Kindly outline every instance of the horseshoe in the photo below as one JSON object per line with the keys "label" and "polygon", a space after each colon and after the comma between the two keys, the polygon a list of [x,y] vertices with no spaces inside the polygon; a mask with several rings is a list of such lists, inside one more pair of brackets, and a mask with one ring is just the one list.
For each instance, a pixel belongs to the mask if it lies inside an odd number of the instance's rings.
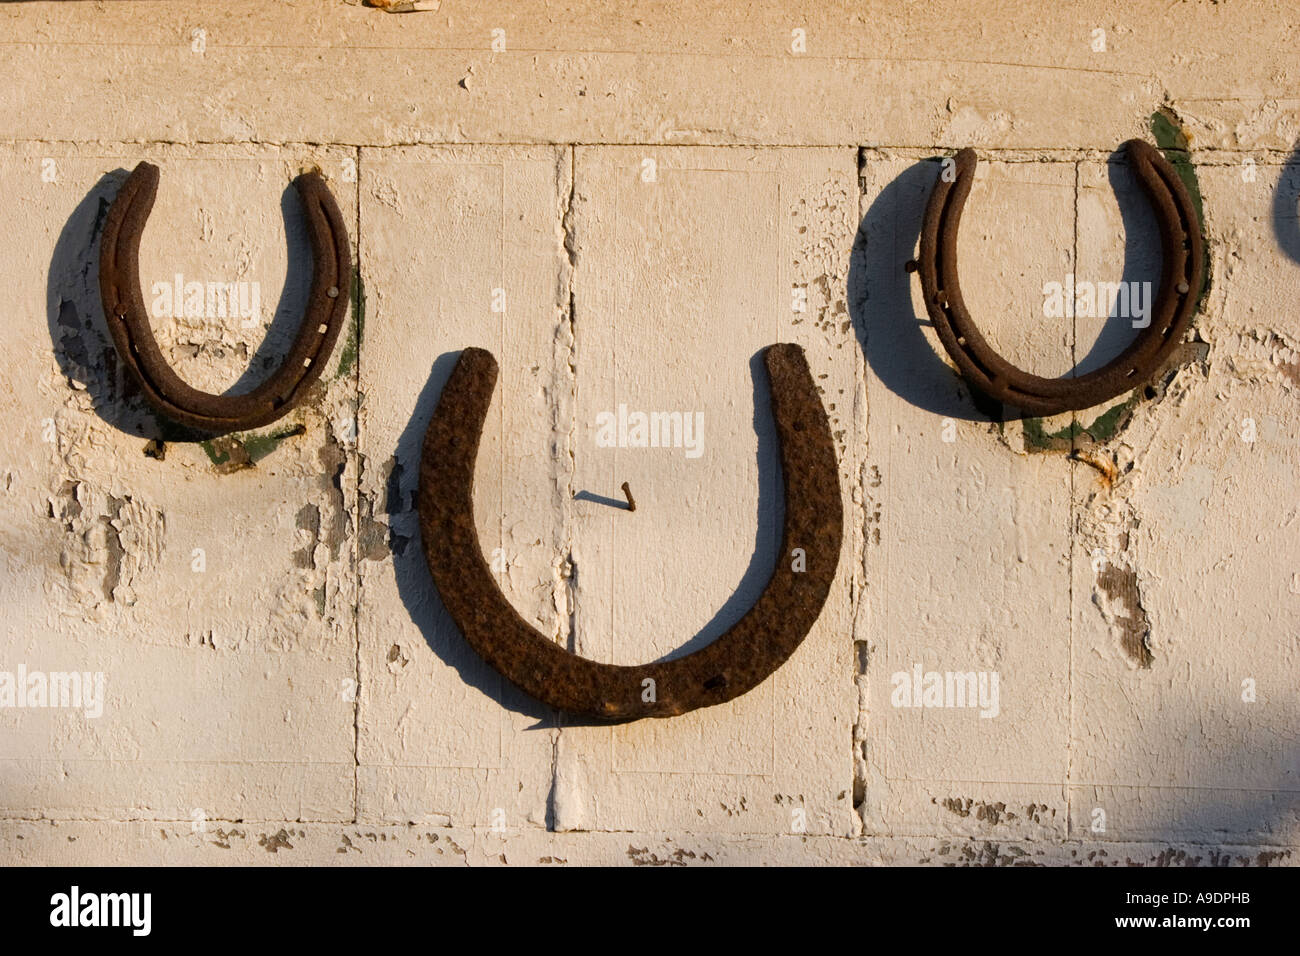
{"label": "horseshoe", "polygon": [[297,404],[320,376],[342,328],[347,309],[351,270],[348,234],[337,205],[322,177],[313,171],[299,176],[293,181],[304,207],[313,261],[313,277],[304,316],[295,339],[279,368],[252,391],[238,395],[218,395],[195,389],[182,380],[164,358],[152,330],[139,283],[139,248],[141,235],[157,194],[159,168],[142,161],[127,179],[107,214],[102,238],[99,277],[104,314],[118,355],[150,404],[167,418],[201,431],[220,434],[260,427],[276,420]]}
{"label": "horseshoe", "polygon": [[1136,138],[1123,146],[1158,220],[1163,252],[1161,279],[1150,322],[1121,354],[1101,368],[1075,377],[1043,378],[1017,368],[996,352],[983,337],[965,306],[958,280],[957,240],[961,214],[972,185],[977,159],[974,149],[966,148],[957,153],[955,182],[937,182],[925,211],[917,264],[927,310],[944,347],[968,382],[985,394],[1036,416],[1092,407],[1141,385],[1159,370],[1181,340],[1196,309],[1205,274],[1205,254],[1200,221],[1185,185],[1159,150]]}
{"label": "horseshoe", "polygon": [[[779,438],[785,490],[785,511],[780,560],[756,602],[734,626],[707,646],[674,660],[631,666],[600,663],[569,652],[524,621],[499,590],[483,557],[473,517],[472,489],[479,441],[499,371],[490,352],[472,347],[462,353],[441,395],[424,437],[417,502],[425,559],[445,607],[472,648],[492,667],[529,695],[561,711],[610,720],[668,717],[735,699],[765,680],[797,649],[819,614],[829,592],[840,556],[842,515],[836,458],[829,424],[800,346],[780,343],[766,348],[763,357],[770,376],[772,408]],[[793,550],[802,549],[807,569],[794,571]]]}

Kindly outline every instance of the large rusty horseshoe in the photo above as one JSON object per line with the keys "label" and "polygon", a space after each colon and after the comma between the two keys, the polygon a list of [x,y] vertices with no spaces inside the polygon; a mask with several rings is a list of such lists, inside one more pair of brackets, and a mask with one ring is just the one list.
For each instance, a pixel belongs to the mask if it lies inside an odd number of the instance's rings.
{"label": "large rusty horseshoe", "polygon": [[938,181],[931,195],[924,216],[918,267],[927,310],[944,347],[968,382],[985,394],[1036,416],[1092,407],[1143,384],[1160,369],[1184,335],[1200,297],[1205,271],[1205,254],[1199,218],[1186,186],[1160,151],[1143,141],[1134,139],[1123,145],[1143,190],[1154,208],[1160,231],[1163,254],[1160,287],[1152,309],[1151,320],[1123,352],[1103,367],[1078,376],[1047,379],[1025,372],[1005,360],[985,340],[966,309],[959,284],[956,249],[961,214],[972,185],[978,159],[969,147],[957,153],[955,181]]}
{"label": "large rusty horseshoe", "polygon": [[293,180],[306,214],[306,223],[313,261],[313,277],[304,316],[292,346],[277,370],[253,390],[241,395],[218,395],[195,389],[181,379],[164,358],[151,328],[139,282],[139,249],[141,236],[158,191],[159,167],[142,161],[128,177],[107,214],[102,239],[99,279],[105,317],[116,349],[127,370],[150,403],[167,418],[201,431],[218,434],[260,427],[278,419],[299,402],[321,374],[341,330],[347,313],[351,275],[351,262],[347,230],[337,204],[320,174],[311,171]]}
{"label": "large rusty horseshoe", "polygon": [[472,347],[462,353],[441,395],[425,435],[419,474],[418,508],[425,558],[444,605],[472,648],[492,667],[531,696],[563,712],[612,720],[672,716],[737,698],[768,678],[798,647],[824,606],[839,561],[842,517],[837,465],[829,424],[800,346],[780,343],[765,349],[764,360],[770,377],[772,410],[779,438],[785,490],[785,511],[781,551],[774,572],[754,605],[734,626],[707,646],[675,660],[632,666],[602,664],[569,652],[525,622],[501,593],[483,556],[474,521],[472,495],[476,455],[499,370],[490,352]]}

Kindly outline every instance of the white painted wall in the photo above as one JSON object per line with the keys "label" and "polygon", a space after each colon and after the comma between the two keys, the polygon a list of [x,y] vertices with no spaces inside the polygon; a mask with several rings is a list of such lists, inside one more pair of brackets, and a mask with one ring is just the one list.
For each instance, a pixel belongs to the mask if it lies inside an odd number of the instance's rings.
{"label": "white painted wall", "polygon": [[[1286,2],[1052,4],[1030,17],[1019,3],[765,5],[738,18],[727,4],[649,4],[632,12],[445,0],[437,12],[396,16],[344,2],[184,4],[140,1],[0,6],[0,180],[6,359],[1,369],[0,670],[102,672],[104,710],[0,707],[0,860],[29,863],[729,863],[1290,862],[1300,838],[1298,428],[1300,421],[1300,174],[1294,10]],[[476,514],[485,555],[501,548],[504,591],[523,617],[578,652],[612,663],[648,661],[716,637],[753,601],[777,555],[780,484],[757,352],[777,340],[803,345],[832,421],[847,523],[840,571],[821,619],[774,678],[735,702],[669,721],[577,726],[511,689],[470,651],[442,609],[421,557],[412,498],[422,431],[460,348],[490,348],[502,368],[477,467]],[[1042,440],[1109,410],[999,426],[981,417],[927,325],[916,279],[906,273],[939,154],[974,145],[982,157],[961,235],[963,291],[986,332],[1013,362],[1053,376],[1116,354],[1131,333],[1124,319],[1045,318],[1044,282],[1155,278],[1158,234],[1116,149],[1161,111],[1187,141],[1206,215],[1213,282],[1181,362],[1101,440]],[[265,314],[256,322],[158,317],[154,327],[176,369],[195,385],[221,391],[289,339],[305,293],[308,255],[289,182],[301,168],[320,168],[347,218],[361,282],[352,323],[312,398],[276,425],[207,446],[167,440],[164,458],[144,454],[161,427],[126,387],[106,336],[96,282],[99,224],[126,171],[145,158],[163,169],[140,257],[144,289],[175,277],[258,283]],[[703,413],[702,451],[599,448],[595,416],[618,407]],[[997,674],[998,711],[893,707],[895,675],[914,669]],[[628,481],[637,512],[610,507]]]}

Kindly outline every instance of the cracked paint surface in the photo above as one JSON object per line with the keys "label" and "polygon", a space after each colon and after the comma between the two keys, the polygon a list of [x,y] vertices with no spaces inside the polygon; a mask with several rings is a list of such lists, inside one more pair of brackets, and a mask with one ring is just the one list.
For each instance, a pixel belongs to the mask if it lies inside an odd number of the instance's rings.
{"label": "cracked paint surface", "polygon": [[[1300,341],[1293,300],[1300,267],[1300,120],[1275,93],[1298,78],[1281,0],[1249,0],[1250,55],[1211,4],[1187,4],[1174,37],[1139,3],[1119,12],[1104,59],[1087,48],[1093,22],[1076,4],[1043,11],[1031,30],[1010,0],[980,4],[981,35],[955,38],[941,12],[917,7],[904,24],[832,2],[799,12],[813,55],[787,58],[772,46],[770,26],[665,4],[631,26],[580,3],[561,21],[512,7],[509,32],[532,62],[446,52],[482,48],[481,17],[383,17],[345,3],[328,18],[238,0],[201,12],[210,43],[200,58],[185,43],[194,9],[181,3],[143,21],[124,3],[4,6],[15,95],[0,99],[0,182],[16,228],[0,240],[12,298],[3,407],[0,666],[103,671],[105,715],[0,712],[0,847],[17,863],[696,865],[775,862],[1118,866],[1295,865],[1300,816],[1294,687],[1300,676],[1300,553],[1296,548]],[[491,348],[503,369],[475,480],[479,541],[515,609],[566,648],[613,662],[669,656],[717,631],[775,553],[769,438],[750,360],[774,340],[802,344],[833,426],[848,525],[836,589],[816,629],[775,680],[732,706],[652,728],[574,726],[510,690],[464,646],[423,569],[413,505],[419,437],[459,349]],[[1154,276],[1153,229],[1113,149],[1133,135],[1168,149],[1202,206],[1213,276],[1182,352],[1155,381],[1107,407],[1050,419],[994,422],[944,361],[906,271],[938,157],[975,145],[983,158],[961,247],[965,293],[1008,358],[1047,375],[1106,360],[1133,335],[1117,317],[1060,323],[1043,317],[1041,287],[1067,273],[1103,281]],[[202,314],[154,317],[167,360],[196,388],[244,388],[275,364],[310,281],[288,182],[300,168],[319,167],[342,207],[357,253],[350,322],[319,386],[291,415],[267,428],[210,441],[156,418],[122,375],[102,322],[94,268],[102,219],[127,170],[147,158],[166,172],[140,254],[143,287],[176,278],[259,283],[261,314],[247,326]],[[705,413],[704,463],[594,445],[593,416],[618,404]],[[1001,712],[893,706],[892,678],[921,671],[998,673]],[[292,66],[270,38],[291,30],[315,53]],[[292,73],[297,96],[268,98],[259,84]],[[931,55],[941,43],[964,63],[956,73]],[[609,507],[627,481],[638,510]],[[32,98],[79,105],[30,111]],[[687,42],[690,65],[663,50]],[[85,70],[50,70],[75,55]]]}

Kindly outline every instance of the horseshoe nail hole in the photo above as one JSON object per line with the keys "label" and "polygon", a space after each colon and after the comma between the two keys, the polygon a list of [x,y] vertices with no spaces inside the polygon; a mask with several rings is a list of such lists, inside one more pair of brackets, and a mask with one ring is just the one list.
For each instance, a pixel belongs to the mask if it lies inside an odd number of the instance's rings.
{"label": "horseshoe nail hole", "polygon": [[311,363],[311,358],[309,357],[304,359],[303,364],[304,367],[309,367]]}
{"label": "horseshoe nail hole", "polygon": [[1189,283],[1185,282],[1179,282],[1177,286],[1177,291],[1181,294],[1187,294],[1190,289]]}
{"label": "horseshoe nail hole", "polygon": [[957,343],[961,346],[966,346],[966,338],[963,336],[957,338]]}
{"label": "horseshoe nail hole", "polygon": [[328,297],[333,298],[337,298],[339,294],[339,289],[335,286],[331,286],[327,291]]}
{"label": "horseshoe nail hole", "polygon": [[703,687],[708,690],[716,690],[725,687],[727,683],[726,675],[720,674],[712,677],[705,681]]}
{"label": "horseshoe nail hole", "polygon": [[327,324],[321,324],[318,328],[318,333],[323,334],[326,332],[328,327]]}

